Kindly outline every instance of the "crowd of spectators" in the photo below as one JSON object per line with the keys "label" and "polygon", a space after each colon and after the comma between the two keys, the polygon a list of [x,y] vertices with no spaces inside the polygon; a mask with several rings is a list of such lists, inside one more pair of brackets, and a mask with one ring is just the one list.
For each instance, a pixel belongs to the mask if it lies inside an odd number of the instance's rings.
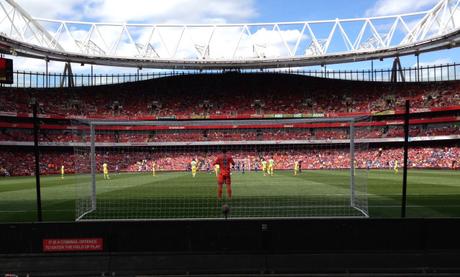
{"label": "crowd of spectators", "polygon": [[[30,100],[35,97],[39,103],[39,113],[49,115],[72,116],[108,116],[135,117],[152,115],[164,117],[222,115],[230,116],[241,115],[259,115],[274,114],[376,112],[391,110],[402,110],[406,100],[411,100],[412,108],[424,108],[460,106],[460,82],[401,84],[388,84],[318,79],[303,76],[276,74],[233,74],[179,76],[142,82],[101,87],[64,89],[0,89],[0,112],[30,113]],[[298,129],[294,128],[272,129],[230,129],[143,131],[118,131],[98,132],[96,142],[115,143],[222,141],[325,140],[344,139],[349,138],[349,128],[335,128]],[[149,171],[153,160],[160,171],[186,170],[193,158],[199,160],[200,169],[207,171],[216,153],[180,148],[161,152],[157,151],[146,152],[125,150],[102,152],[97,155],[98,170],[102,162],[107,162],[111,171]],[[291,169],[295,161],[303,161],[304,169],[331,169],[348,168],[350,164],[348,150],[280,147],[278,151],[267,152],[239,150],[232,152],[241,167],[251,171],[260,168],[261,158],[274,157],[277,169]],[[409,151],[410,167],[419,168],[459,168],[460,147],[415,147]],[[88,172],[89,161],[87,155],[53,149],[42,152],[41,174],[57,174],[61,165],[65,166],[67,172]],[[34,161],[32,153],[3,147],[0,154],[0,175],[33,175]],[[356,151],[357,167],[368,168],[391,168],[396,160],[402,163],[402,150],[398,148],[375,148],[365,151]],[[416,125],[410,128],[410,137],[460,135],[459,123]],[[402,125],[377,127],[356,127],[356,138],[391,138],[404,136]],[[39,136],[39,142],[88,142],[88,137],[71,130],[52,130],[42,129]],[[0,141],[33,141],[32,129],[0,128]]]}
{"label": "crowd of spectators", "polygon": [[264,114],[329,113],[374,112],[398,109],[402,110],[406,99],[411,100],[412,108],[424,108],[460,106],[460,82],[428,84],[421,83],[413,84],[384,84],[372,82],[354,82],[337,80],[315,79],[308,77],[292,75],[270,74],[236,74],[202,75],[178,76],[130,84],[125,84],[102,87],[40,90],[4,89],[0,91],[0,111],[11,112],[30,112],[29,104],[33,96],[39,100],[41,113],[50,114],[81,116],[118,116],[131,117],[152,115],[161,116],[247,115]]}
{"label": "crowd of spectators", "polygon": [[[324,128],[308,129],[294,128],[272,129],[232,129],[188,130],[146,131],[101,131],[96,134],[96,142],[117,143],[167,142],[240,141],[268,141],[275,140],[279,141],[288,140],[313,140],[317,139],[322,140],[347,139],[349,136],[349,127],[343,127],[341,128]],[[442,124],[420,125],[410,126],[410,136],[414,137],[460,135],[460,125],[457,123],[446,123]],[[387,138],[404,137],[404,131],[403,126],[394,126],[356,127],[356,131],[355,138]],[[39,136],[39,142],[80,142],[89,141],[89,133],[82,134],[76,131],[66,130],[50,130],[42,129]],[[11,129],[3,128],[0,132],[0,141],[33,141],[33,131],[30,129]]]}
{"label": "crowd of spectators", "polygon": [[[189,169],[191,160],[197,159],[200,171],[212,171],[211,165],[219,152],[215,150],[203,151],[192,148],[179,151],[170,149],[166,150],[145,151],[139,150],[109,150],[96,153],[97,170],[101,172],[103,163],[107,163],[112,173],[123,172],[150,172],[153,161],[156,162],[156,171],[184,171]],[[275,170],[292,170],[295,161],[302,161],[303,169],[311,170],[328,169],[345,169],[350,168],[350,151],[344,148],[339,149],[333,148],[316,148],[280,147],[276,149],[252,150],[233,150],[231,153],[238,165],[238,171],[247,170],[261,170],[261,160],[273,158],[275,162]],[[460,169],[460,147],[412,147],[409,152],[409,168]],[[67,173],[90,173],[90,158],[88,153],[72,152],[64,152],[56,150],[45,150],[41,156],[41,174],[59,174],[61,165],[64,165]],[[403,148],[385,147],[383,148],[372,148],[368,150],[357,150],[355,155],[357,168],[382,169],[393,169],[396,160],[401,167],[403,160]],[[34,172],[34,157],[31,151],[2,149],[2,155],[0,155],[0,172],[8,172],[8,175],[17,176],[31,176]]]}

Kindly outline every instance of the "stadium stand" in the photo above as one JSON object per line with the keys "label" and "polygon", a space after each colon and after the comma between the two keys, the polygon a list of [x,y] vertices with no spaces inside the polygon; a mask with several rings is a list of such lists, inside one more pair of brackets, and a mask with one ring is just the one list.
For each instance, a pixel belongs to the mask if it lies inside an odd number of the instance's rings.
{"label": "stadium stand", "polygon": [[[97,134],[96,141],[101,142],[181,142],[208,141],[265,141],[276,140],[280,141],[287,140],[342,139],[346,137],[347,133],[347,128],[313,128],[309,129],[303,128],[282,128],[278,129],[226,129],[222,130],[212,129],[199,130],[163,131],[150,132],[146,131],[142,133],[122,130],[114,133],[101,134]],[[456,123],[444,123],[438,124],[415,125],[410,127],[410,137],[426,137],[439,136],[460,135],[460,124]],[[399,138],[403,137],[403,128],[396,126],[375,126],[371,128],[362,128],[358,127],[356,130],[356,138]],[[39,142],[82,142],[82,137],[69,130],[51,130],[43,129],[39,138]],[[33,141],[33,134],[32,129],[23,129],[3,128],[0,133],[0,141]]]}
{"label": "stadium stand", "polygon": [[253,74],[238,74],[178,76],[123,85],[83,88],[39,90],[7,89],[0,91],[0,112],[30,113],[29,103],[32,97],[36,97],[41,105],[41,114],[65,116],[118,117],[128,117],[132,118],[149,116],[166,117],[229,116],[242,116],[276,114],[322,113],[329,114],[368,113],[402,109],[406,99],[411,100],[413,109],[452,107],[460,105],[459,82],[408,84],[377,84],[370,82],[361,82],[330,80],[293,75]]}
{"label": "stadium stand", "polygon": [[[460,82],[401,84],[378,84],[370,82],[341,81],[282,74],[239,74],[233,73],[215,75],[204,74],[178,76],[118,85],[84,88],[40,90],[6,89],[0,90],[0,144],[7,142],[33,142],[32,125],[29,120],[29,103],[33,97],[39,100],[42,126],[39,138],[40,143],[56,143],[85,142],[80,135],[72,130],[73,118],[98,118],[139,120],[160,118],[181,119],[210,118],[219,119],[268,117],[280,114],[329,117],[337,117],[355,115],[382,115],[374,118],[371,127],[356,127],[356,139],[369,139],[403,138],[400,112],[406,99],[410,99],[419,123],[411,125],[410,137],[424,137],[426,142],[435,137],[460,135],[459,113],[460,107]],[[279,127],[214,129],[209,126],[176,132],[175,130],[137,131],[122,130],[97,134],[95,141],[109,143],[148,143],[254,141],[326,140],[336,140],[347,138],[348,128],[342,127],[283,128]],[[305,160],[309,169],[330,168],[342,168],[348,165],[343,152],[333,152],[292,149],[291,153],[280,151],[277,155],[279,169],[291,169],[294,160]],[[444,148],[428,146],[413,148],[410,153],[411,167],[422,168],[452,168],[452,159],[458,159],[459,147]],[[148,159],[154,159],[161,170],[186,170],[189,162],[194,157],[200,157],[203,166],[211,160],[212,153],[202,153],[192,149],[190,151],[156,154]],[[17,148],[2,150],[0,166],[10,175],[30,175],[33,171],[32,153],[25,153],[21,162],[15,159]],[[42,156],[42,174],[58,173],[58,168],[63,160],[69,160],[65,165],[69,173],[77,166],[68,159],[70,149],[51,148]],[[384,147],[385,155],[376,159],[374,149],[358,154],[362,162],[373,160],[371,168],[388,168],[393,161],[402,159],[396,146],[382,144],[374,147]],[[149,153],[140,152],[124,160],[122,156],[111,155],[106,159],[113,168],[117,163],[123,171],[135,171],[139,168],[133,165],[147,157]],[[252,161],[252,167],[257,163],[258,153],[246,153],[246,158]],[[238,151],[233,154],[238,158],[242,158],[243,153]]]}

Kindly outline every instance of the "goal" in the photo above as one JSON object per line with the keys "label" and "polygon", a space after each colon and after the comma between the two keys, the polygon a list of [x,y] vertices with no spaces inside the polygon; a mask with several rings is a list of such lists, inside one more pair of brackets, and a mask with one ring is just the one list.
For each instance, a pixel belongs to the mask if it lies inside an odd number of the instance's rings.
{"label": "goal", "polygon": [[[367,140],[356,138],[356,132],[365,133],[370,118],[364,117],[331,119],[325,118],[297,119],[222,121],[214,120],[176,121],[103,121],[77,120],[73,122],[74,142],[74,153],[77,195],[76,202],[76,220],[141,220],[164,219],[200,219],[223,218],[222,206],[228,207],[228,218],[287,218],[310,217],[368,217],[366,160],[369,156]],[[232,168],[232,198],[228,195],[224,186],[222,200],[217,197],[217,173],[212,163],[224,148],[233,157],[235,164]],[[274,162],[273,173],[268,170],[270,160]],[[192,171],[192,159],[196,167],[196,175]]]}

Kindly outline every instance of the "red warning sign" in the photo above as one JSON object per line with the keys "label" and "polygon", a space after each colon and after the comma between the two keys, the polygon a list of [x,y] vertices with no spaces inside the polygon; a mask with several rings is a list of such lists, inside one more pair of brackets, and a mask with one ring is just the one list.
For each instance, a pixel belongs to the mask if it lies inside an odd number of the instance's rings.
{"label": "red warning sign", "polygon": [[43,252],[76,252],[97,251],[103,251],[103,238],[77,238],[75,239],[43,239]]}

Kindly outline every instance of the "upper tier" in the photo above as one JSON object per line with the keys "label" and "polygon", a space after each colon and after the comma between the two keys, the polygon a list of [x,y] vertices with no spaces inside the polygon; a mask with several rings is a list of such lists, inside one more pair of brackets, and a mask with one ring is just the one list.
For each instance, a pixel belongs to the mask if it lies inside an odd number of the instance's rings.
{"label": "upper tier", "polygon": [[202,118],[238,118],[279,117],[280,113],[300,116],[339,116],[353,114],[364,114],[403,110],[404,101],[409,98],[412,109],[441,108],[460,109],[460,81],[436,83],[392,84],[387,83],[359,82],[326,79],[284,74],[252,74],[224,73],[175,76],[139,82],[96,87],[49,89],[0,89],[0,116],[6,112],[21,113],[31,113],[30,104],[32,96],[39,100],[41,114],[59,117],[83,116],[103,118],[112,117],[121,117],[135,119],[150,119],[166,117],[179,119]]}

